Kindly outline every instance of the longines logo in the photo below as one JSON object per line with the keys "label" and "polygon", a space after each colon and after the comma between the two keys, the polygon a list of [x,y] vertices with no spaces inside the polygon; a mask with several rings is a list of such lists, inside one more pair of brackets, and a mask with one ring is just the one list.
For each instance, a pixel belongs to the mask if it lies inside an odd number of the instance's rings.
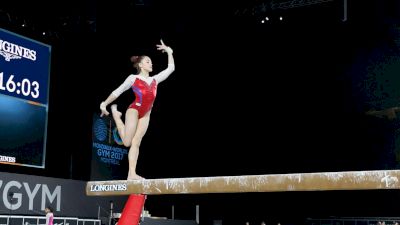
{"label": "longines logo", "polygon": [[4,156],[0,155],[0,162],[5,162],[14,163],[16,162],[16,158],[14,157]]}
{"label": "longines logo", "polygon": [[111,191],[126,191],[127,189],[127,185],[125,184],[111,184],[107,185],[91,185],[90,187],[90,191],[94,192]]}
{"label": "longines logo", "polygon": [[4,57],[6,61],[10,61],[12,59],[21,59],[22,57],[33,61],[36,61],[36,51],[34,50],[29,49],[0,39],[0,54]]}

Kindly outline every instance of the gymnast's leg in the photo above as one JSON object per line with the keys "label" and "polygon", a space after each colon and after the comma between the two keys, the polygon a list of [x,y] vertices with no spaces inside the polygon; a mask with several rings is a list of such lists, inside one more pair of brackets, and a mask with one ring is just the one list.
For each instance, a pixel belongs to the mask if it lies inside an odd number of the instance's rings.
{"label": "gymnast's leg", "polygon": [[137,179],[143,179],[141,176],[137,175],[136,171],[136,167],[139,154],[139,149],[142,139],[146,132],[149,124],[150,116],[150,110],[146,115],[139,119],[137,126],[137,128],[134,136],[131,142],[131,144],[128,155],[129,163],[129,165],[128,180]]}
{"label": "gymnast's leg", "polygon": [[137,110],[132,108],[128,108],[125,115],[125,125],[121,118],[122,114],[122,113],[117,110],[117,104],[116,106],[115,104],[111,106],[112,115],[117,127],[118,132],[123,142],[124,146],[129,147],[131,146],[132,140],[135,135],[137,129],[138,123],[138,112]]}

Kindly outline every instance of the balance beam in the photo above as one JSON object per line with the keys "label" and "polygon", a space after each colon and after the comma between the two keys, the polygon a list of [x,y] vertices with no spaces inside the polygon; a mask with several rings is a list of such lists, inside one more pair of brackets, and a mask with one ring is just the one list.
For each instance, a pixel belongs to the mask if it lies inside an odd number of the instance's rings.
{"label": "balance beam", "polygon": [[358,171],[336,172],[310,173],[284,174],[237,176],[205,177],[158,179],[136,180],[89,181],[86,186],[86,194],[89,196],[109,196],[139,194],[153,195],[172,194],[189,194],[212,193],[232,193],[255,192],[272,192],[295,191],[311,191],[334,190],[361,190],[384,189],[400,189],[400,170],[377,170],[373,171]]}

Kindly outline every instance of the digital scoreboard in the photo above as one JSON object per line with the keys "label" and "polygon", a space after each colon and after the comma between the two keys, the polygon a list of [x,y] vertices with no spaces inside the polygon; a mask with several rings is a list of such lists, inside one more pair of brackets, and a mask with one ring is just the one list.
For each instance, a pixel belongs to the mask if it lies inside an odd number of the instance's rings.
{"label": "digital scoreboard", "polygon": [[39,42],[22,36],[0,28],[0,163],[45,168],[46,139],[49,91],[49,84],[51,53],[51,46]]}

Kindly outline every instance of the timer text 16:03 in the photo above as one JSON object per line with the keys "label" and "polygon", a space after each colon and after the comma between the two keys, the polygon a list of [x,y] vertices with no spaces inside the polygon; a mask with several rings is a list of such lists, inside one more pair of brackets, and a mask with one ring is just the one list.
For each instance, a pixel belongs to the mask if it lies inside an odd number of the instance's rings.
{"label": "timer text 16:03", "polygon": [[14,75],[10,75],[6,82],[4,82],[4,76],[2,71],[0,74],[0,90],[7,91],[11,93],[15,93],[24,95],[25,96],[29,96],[29,95],[34,98],[38,98],[39,96],[39,83],[36,81],[31,82],[29,79],[25,78],[20,82],[16,82],[12,79],[14,79]]}

